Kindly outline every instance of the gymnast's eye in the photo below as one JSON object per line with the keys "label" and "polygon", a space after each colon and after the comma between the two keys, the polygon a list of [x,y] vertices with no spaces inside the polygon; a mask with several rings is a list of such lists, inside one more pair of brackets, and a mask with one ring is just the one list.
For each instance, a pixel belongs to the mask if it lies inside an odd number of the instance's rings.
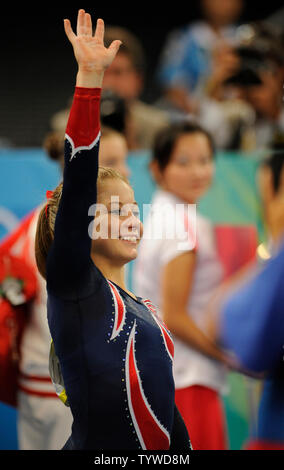
{"label": "gymnast's eye", "polygon": [[131,215],[132,215],[136,218],[140,219],[140,213],[139,208],[135,205],[134,209],[132,205],[130,205],[126,204],[126,205],[119,207],[121,208],[115,207],[117,208],[111,208],[109,212],[110,214],[122,217],[128,217]]}
{"label": "gymnast's eye", "polygon": [[119,208],[115,209],[111,209],[109,212],[113,215],[115,215],[120,216],[121,214],[121,209]]}

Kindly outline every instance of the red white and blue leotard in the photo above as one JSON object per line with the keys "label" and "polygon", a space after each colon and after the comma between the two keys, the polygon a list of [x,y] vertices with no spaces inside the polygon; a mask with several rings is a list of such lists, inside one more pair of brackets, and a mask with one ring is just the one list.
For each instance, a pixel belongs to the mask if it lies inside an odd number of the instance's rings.
{"label": "red white and blue leotard", "polygon": [[54,241],[48,255],[47,266],[48,319],[56,353],[59,359],[65,386],[74,421],[68,448],[79,449],[147,449],[151,450],[178,449],[186,451],[190,449],[190,441],[184,424],[175,406],[174,399],[175,392],[172,371],[173,343],[167,328],[157,319],[151,302],[140,298],[134,299],[118,286],[106,279],[93,263],[90,256],[91,244],[88,228],[92,220],[88,214],[89,207],[96,202],[96,182],[98,170],[98,155],[100,131],[99,121],[100,89],[76,88],[66,132],[65,149],[65,163],[63,189],[55,225]]}

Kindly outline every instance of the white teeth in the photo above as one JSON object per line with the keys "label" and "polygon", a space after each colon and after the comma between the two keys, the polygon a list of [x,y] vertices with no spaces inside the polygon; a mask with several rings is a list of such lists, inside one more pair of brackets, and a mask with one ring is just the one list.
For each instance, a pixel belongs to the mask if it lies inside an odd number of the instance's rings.
{"label": "white teeth", "polygon": [[121,237],[122,240],[124,240],[132,242],[136,242],[137,240],[137,238],[135,237]]}

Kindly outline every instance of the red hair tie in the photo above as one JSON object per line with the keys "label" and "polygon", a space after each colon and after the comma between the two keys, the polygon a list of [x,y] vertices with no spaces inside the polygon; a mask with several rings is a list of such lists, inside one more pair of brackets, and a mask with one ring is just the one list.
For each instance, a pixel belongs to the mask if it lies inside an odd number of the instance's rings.
{"label": "red hair tie", "polygon": [[[46,194],[47,201],[52,198],[53,194],[53,191],[48,190],[47,189]],[[45,212],[46,218],[48,217],[47,212],[48,206],[48,202],[45,207]]]}

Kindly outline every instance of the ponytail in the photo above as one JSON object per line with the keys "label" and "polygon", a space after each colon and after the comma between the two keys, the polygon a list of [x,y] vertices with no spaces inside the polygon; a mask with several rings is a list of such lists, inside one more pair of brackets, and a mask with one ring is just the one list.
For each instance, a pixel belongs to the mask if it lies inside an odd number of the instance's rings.
{"label": "ponytail", "polygon": [[54,229],[56,216],[62,192],[62,188],[63,184],[61,182],[53,192],[52,197],[46,202],[45,206],[41,209],[38,220],[37,225],[35,240],[35,256],[38,270],[45,280],[46,278],[46,265],[47,257],[48,253],[53,241],[54,237]]}
{"label": "ponytail", "polygon": [[46,205],[41,210],[39,216],[37,224],[36,234],[35,241],[35,255],[37,267],[41,275],[46,279],[46,263],[48,252],[53,240],[51,235],[47,217],[46,214]]}

